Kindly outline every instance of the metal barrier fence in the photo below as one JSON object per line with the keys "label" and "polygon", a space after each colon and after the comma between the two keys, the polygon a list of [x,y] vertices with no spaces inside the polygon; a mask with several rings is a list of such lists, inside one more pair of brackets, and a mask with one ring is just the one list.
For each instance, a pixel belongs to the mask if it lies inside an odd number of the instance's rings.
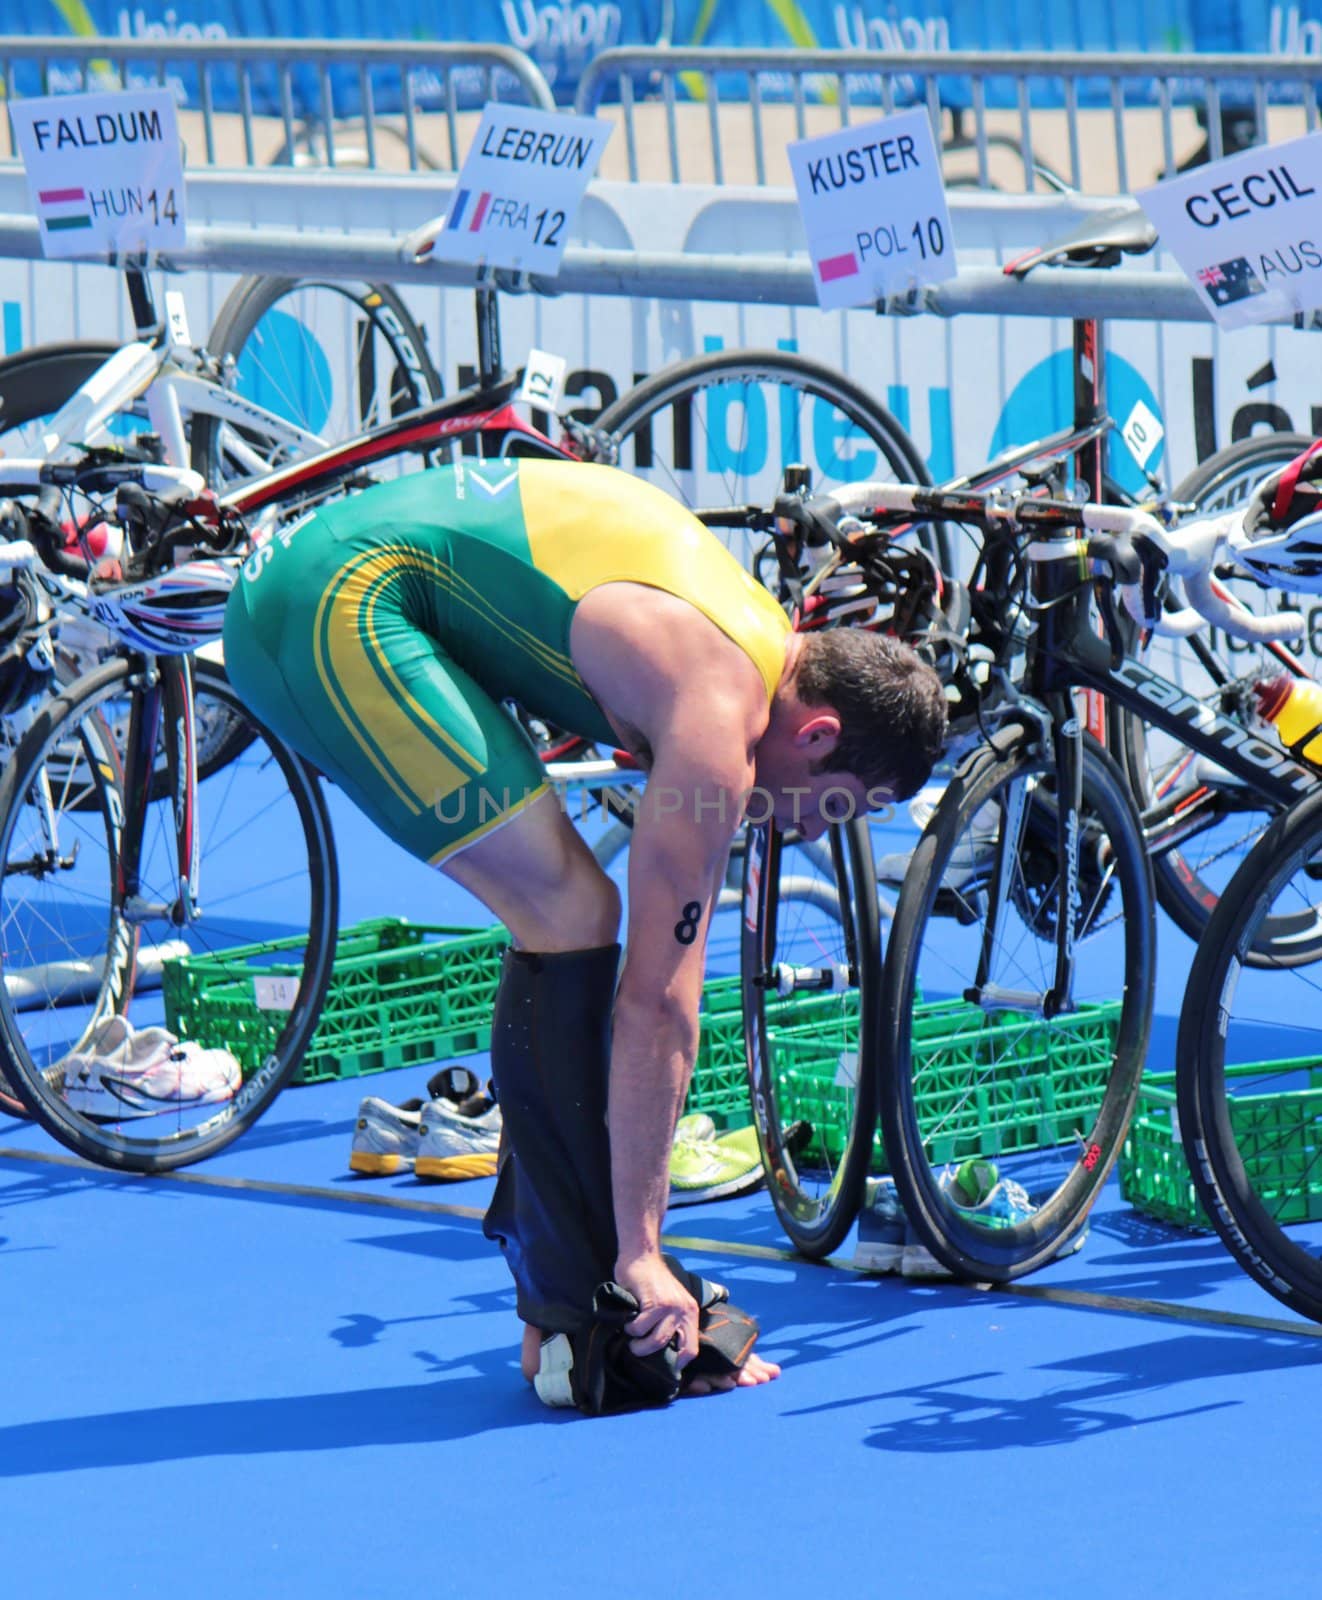
{"label": "metal barrier fence", "polygon": [[[168,269],[301,275],[464,288],[483,282],[511,292],[814,307],[817,303],[815,277],[807,257],[568,248],[554,282],[433,260],[417,264],[401,260],[399,238],[379,233],[314,232],[291,228],[189,224],[187,246],[155,261]],[[1211,322],[1200,293],[1179,273],[1126,268],[1084,273],[1066,268],[1042,268],[1023,281],[1007,277],[997,266],[962,267],[957,277],[889,304],[890,313],[905,316],[926,313],[948,318],[970,313],[1067,319],[1079,315],[1134,321]],[[34,218],[0,215],[0,258],[42,261],[39,227]]]}
{"label": "metal barrier fence", "polygon": [[[587,65],[574,109],[617,118],[625,136],[608,147],[599,176],[644,181],[788,186],[787,142],[914,103],[927,105],[941,140],[949,186],[1032,192],[1056,180],[1088,194],[1125,193],[1200,160],[1315,130],[1319,123],[1317,62],[1276,56],[1056,54],[826,50],[726,50],[647,47],[605,50]],[[146,83],[170,83],[179,98],[191,164],[250,167],[274,164],[454,171],[461,164],[475,116],[488,97],[553,109],[554,97],[536,63],[516,49],[492,44],[89,39],[0,37],[0,67],[7,96]]]}
{"label": "metal barrier fence", "polygon": [[[1318,128],[1318,63],[1275,56],[1058,54],[1054,53],[698,50],[618,48],[598,54],[583,73],[574,108],[583,114],[618,101],[631,180],[789,183],[785,143],[903,107],[926,104],[944,150],[947,182],[983,188],[1011,187],[1032,193],[1046,177],[1087,193],[1126,193],[1193,163]],[[694,150],[696,129],[703,128],[709,164]],[[657,106],[664,124],[665,143],[655,140]]]}
{"label": "metal barrier fence", "polygon": [[[253,167],[274,164],[457,170],[463,159],[474,115],[488,99],[505,99],[553,110],[556,102],[542,73],[529,57],[509,46],[372,41],[309,42],[301,40],[167,41],[114,38],[0,37],[0,65],[6,97],[168,84],[180,100],[181,122],[192,165]],[[6,155],[15,158],[11,129]]]}

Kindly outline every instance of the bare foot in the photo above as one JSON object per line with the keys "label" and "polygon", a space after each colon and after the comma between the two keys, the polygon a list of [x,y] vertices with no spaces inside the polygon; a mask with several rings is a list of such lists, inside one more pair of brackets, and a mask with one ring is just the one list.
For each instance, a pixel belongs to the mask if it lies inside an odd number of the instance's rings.
{"label": "bare foot", "polygon": [[540,1349],[543,1335],[541,1331],[531,1325],[524,1325],[521,1348],[520,1367],[525,1380],[532,1383],[536,1377],[540,1367]]}
{"label": "bare foot", "polygon": [[[780,1366],[752,1352],[737,1374],[722,1378],[695,1378],[685,1383],[681,1391],[681,1397],[697,1397],[730,1391],[738,1387],[757,1386],[778,1378],[782,1372]],[[523,1330],[520,1363],[522,1375],[531,1384],[539,1372],[542,1331],[530,1325],[525,1325]]]}
{"label": "bare foot", "polygon": [[737,1373],[725,1378],[706,1377],[695,1378],[685,1384],[680,1393],[680,1398],[705,1396],[710,1394],[727,1392],[736,1388],[757,1386],[772,1381],[782,1374],[779,1364],[767,1361],[755,1353],[751,1353]]}

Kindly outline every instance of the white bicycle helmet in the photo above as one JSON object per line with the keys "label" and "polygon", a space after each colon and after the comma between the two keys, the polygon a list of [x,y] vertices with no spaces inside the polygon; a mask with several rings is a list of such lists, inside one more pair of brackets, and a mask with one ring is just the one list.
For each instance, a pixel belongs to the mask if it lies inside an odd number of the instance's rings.
{"label": "white bicycle helmet", "polygon": [[8,717],[45,690],[53,680],[54,660],[50,650],[47,631],[52,609],[32,574],[22,569],[10,569],[0,581],[0,716]]}
{"label": "white bicycle helmet", "polygon": [[221,636],[226,603],[237,577],[237,563],[217,560],[194,560],[150,579],[101,591],[92,598],[92,616],[131,648],[155,655],[186,654]]}
{"label": "white bicycle helmet", "polygon": [[1228,550],[1236,563],[1265,586],[1291,592],[1322,592],[1322,481],[1322,439],[1308,450],[1258,485],[1249,499],[1243,517],[1229,535]]}

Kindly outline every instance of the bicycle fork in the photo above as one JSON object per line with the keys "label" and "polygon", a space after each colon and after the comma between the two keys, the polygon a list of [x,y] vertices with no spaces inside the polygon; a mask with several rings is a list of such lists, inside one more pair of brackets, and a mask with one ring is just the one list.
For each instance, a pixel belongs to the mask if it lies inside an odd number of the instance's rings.
{"label": "bicycle fork", "polygon": [[[1076,938],[1083,919],[1080,861],[1083,764],[1082,728],[1069,691],[1047,695],[1057,792],[1049,798],[1033,794],[1035,786],[1026,781],[1009,785],[1000,804],[1001,813],[975,982],[965,993],[965,999],[987,1011],[1013,1010],[1047,1018],[1074,1010],[1073,990]],[[1016,890],[1025,897],[1032,893],[1023,876],[1030,808],[1035,804],[1054,814],[1054,842],[1058,871],[1037,914],[1045,915],[1048,902],[1053,903],[1055,956],[1051,986],[1045,992],[1012,988],[994,981],[997,953],[1003,950]]]}
{"label": "bicycle fork", "polygon": [[[125,754],[125,815],[118,864],[118,897],[125,921],[135,925],[164,920],[176,928],[186,927],[199,917],[200,842],[197,824],[197,747],[191,658],[186,655],[149,661],[132,697]],[[174,838],[174,895],[172,900],[152,900],[142,893],[142,857],[146,824],[151,800],[160,797],[162,777],[156,770],[157,739],[163,728],[166,758],[164,784],[170,804]]]}

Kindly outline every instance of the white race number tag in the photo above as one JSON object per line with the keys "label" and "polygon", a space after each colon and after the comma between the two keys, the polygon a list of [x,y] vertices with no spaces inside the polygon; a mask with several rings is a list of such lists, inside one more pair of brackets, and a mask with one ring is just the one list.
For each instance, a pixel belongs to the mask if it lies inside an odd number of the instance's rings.
{"label": "white race number tag", "polygon": [[533,348],[528,355],[522,384],[515,398],[537,408],[554,414],[558,412],[563,395],[567,369],[567,359]]}
{"label": "white race number tag", "polygon": [[254,975],[253,982],[255,1003],[260,1011],[291,1011],[297,999],[298,989],[298,979],[290,975]]}

